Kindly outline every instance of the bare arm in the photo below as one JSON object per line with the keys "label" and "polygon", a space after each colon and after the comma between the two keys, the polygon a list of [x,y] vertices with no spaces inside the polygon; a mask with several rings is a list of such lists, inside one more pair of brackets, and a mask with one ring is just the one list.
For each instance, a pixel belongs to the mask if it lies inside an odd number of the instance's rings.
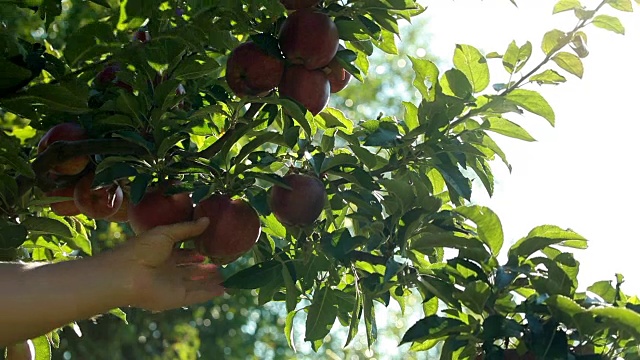
{"label": "bare arm", "polygon": [[159,227],[151,230],[110,251],[92,257],[53,264],[30,264],[0,263],[0,347],[30,338],[36,337],[73,321],[85,319],[116,307],[133,306],[155,311],[159,311],[199,303],[222,294],[221,277],[214,265],[202,264],[204,258],[192,251],[175,249],[174,244],[201,233],[207,226],[208,220]]}

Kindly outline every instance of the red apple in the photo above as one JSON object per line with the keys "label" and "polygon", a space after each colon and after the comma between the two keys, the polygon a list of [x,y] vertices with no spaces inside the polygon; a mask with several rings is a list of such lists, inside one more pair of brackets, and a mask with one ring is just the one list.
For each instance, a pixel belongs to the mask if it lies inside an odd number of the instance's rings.
{"label": "red apple", "polygon": [[[42,137],[38,145],[38,153],[42,153],[48,146],[57,141],[75,141],[87,139],[86,132],[80,125],[73,123],[63,123],[54,126]],[[55,165],[50,169],[53,172],[60,175],[74,175],[83,171],[91,159],[87,155],[75,157]]]}
{"label": "red apple", "polygon": [[256,95],[261,96],[273,90],[280,83],[284,69],[284,63],[279,59],[266,53],[257,45],[251,41],[247,41],[234,49],[228,58],[225,78],[230,88],[237,96]]}
{"label": "red apple", "polygon": [[283,179],[292,189],[287,189],[275,184],[271,189],[269,201],[271,209],[278,221],[286,225],[293,226],[309,226],[318,218],[324,207],[326,195],[325,187],[321,180],[313,176],[301,174],[292,174],[286,175]]}
{"label": "red apple", "polygon": [[137,41],[142,43],[146,43],[150,41],[152,39],[148,30],[144,28],[141,28],[133,34],[133,42]]}
{"label": "red apple", "polygon": [[125,195],[124,194],[122,203],[120,207],[115,214],[105,219],[106,220],[110,222],[113,222],[124,223],[128,222],[128,216],[129,200],[127,195]]}
{"label": "red apple", "polygon": [[322,111],[327,104],[330,96],[330,83],[325,73],[321,70],[309,70],[300,65],[295,65],[287,68],[284,73],[282,80],[279,86],[280,95],[289,97],[299,102],[315,116]]}
{"label": "red apple", "polygon": [[72,198],[69,200],[56,202],[50,204],[52,211],[58,215],[63,216],[73,216],[77,215],[81,213],[75,204],[73,197],[74,197],[74,192],[75,186],[71,186],[64,188],[58,188],[46,193],[47,196],[52,197],[67,197]]}
{"label": "red apple", "polygon": [[148,191],[139,203],[135,204],[131,203],[128,210],[128,220],[130,225],[136,234],[140,234],[156,226],[167,225],[191,220],[193,211],[193,203],[189,193],[184,192],[171,195],[165,194],[168,184],[163,184]]}
{"label": "red apple", "polygon": [[329,80],[330,84],[330,92],[335,93],[340,91],[346,87],[349,82],[351,78],[351,74],[344,69],[340,64],[335,56],[327,66],[328,73],[327,76]]}
{"label": "red apple", "polygon": [[314,7],[321,1],[319,0],[280,0],[280,2],[284,5],[286,9],[291,10],[298,10],[306,8]]}
{"label": "red apple", "polygon": [[110,86],[114,85],[121,88],[126,90],[129,92],[133,92],[133,88],[131,85],[124,82],[118,78],[118,74],[121,70],[120,64],[116,63],[111,63],[106,65],[104,69],[97,74],[94,82],[95,86],[99,89],[105,89]]}
{"label": "red apple", "polygon": [[74,198],[75,204],[80,211],[87,216],[96,219],[104,219],[114,215],[122,205],[123,199],[123,193],[121,188],[116,185],[112,185],[94,189],[91,186],[95,177],[95,173],[89,173],[80,179],[76,185],[74,191]]}
{"label": "red apple", "polygon": [[25,340],[12,345],[6,347],[6,355],[5,360],[35,360],[35,348],[31,340]]}
{"label": "red apple", "polygon": [[205,217],[210,218],[210,223],[206,230],[196,238],[195,243],[199,252],[209,257],[214,264],[227,264],[235,260],[251,249],[258,239],[261,231],[260,221],[257,213],[248,203],[241,199],[233,200],[225,195],[215,195],[203,200],[194,209],[194,219]]}
{"label": "red apple", "polygon": [[304,9],[293,12],[283,23],[279,34],[279,44],[285,56],[291,63],[298,64],[303,64],[306,68],[311,70],[325,67],[334,57],[338,49],[339,36],[337,27],[330,17],[320,12],[310,9]]}

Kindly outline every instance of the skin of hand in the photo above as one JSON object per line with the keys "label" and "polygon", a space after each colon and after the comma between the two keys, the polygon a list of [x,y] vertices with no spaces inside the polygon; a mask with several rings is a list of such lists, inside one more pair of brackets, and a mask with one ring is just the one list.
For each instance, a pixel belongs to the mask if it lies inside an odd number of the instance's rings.
{"label": "skin of hand", "polygon": [[203,263],[206,258],[192,250],[176,248],[176,244],[202,233],[210,221],[206,217],[196,221],[156,227],[136,237],[113,249],[94,256],[65,262],[40,264],[28,263],[0,263],[0,347],[39,336],[73,321],[86,319],[118,307],[132,306],[154,311],[161,311],[200,303],[223,294],[222,277],[215,265]]}

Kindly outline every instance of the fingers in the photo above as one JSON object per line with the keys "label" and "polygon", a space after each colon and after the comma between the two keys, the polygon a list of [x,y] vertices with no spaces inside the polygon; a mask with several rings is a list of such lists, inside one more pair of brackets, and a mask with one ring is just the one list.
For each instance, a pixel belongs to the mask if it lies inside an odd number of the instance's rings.
{"label": "fingers", "polygon": [[185,222],[157,227],[149,231],[148,235],[155,236],[172,243],[176,243],[201,234],[207,227],[209,223],[209,218],[203,217],[195,221]]}
{"label": "fingers", "polygon": [[211,279],[217,284],[223,283],[223,278],[219,271],[217,266],[213,264],[195,264],[193,265],[188,265],[181,267],[182,275],[184,279],[189,280],[207,280]]}
{"label": "fingers", "polygon": [[194,264],[201,263],[206,260],[205,256],[192,249],[174,249],[172,255],[172,259],[175,265],[179,265]]}
{"label": "fingers", "polygon": [[203,280],[191,281],[187,283],[185,297],[184,301],[184,305],[190,305],[207,301],[214,297],[220,296],[224,294],[224,287],[218,283],[216,279],[207,279]]}

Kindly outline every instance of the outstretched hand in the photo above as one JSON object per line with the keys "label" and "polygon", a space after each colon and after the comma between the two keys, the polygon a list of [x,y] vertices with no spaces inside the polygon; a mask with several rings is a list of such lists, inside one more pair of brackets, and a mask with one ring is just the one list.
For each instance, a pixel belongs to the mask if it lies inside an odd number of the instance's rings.
{"label": "outstretched hand", "polygon": [[176,248],[176,244],[202,233],[206,228],[209,222],[208,218],[202,218],[196,221],[156,227],[130,240],[119,248],[115,249],[112,254],[124,271],[126,291],[130,300],[129,305],[154,311],[160,311],[189,305],[206,301],[225,292],[221,284],[223,280],[217,266],[213,264],[203,264],[205,257],[192,250]]}

